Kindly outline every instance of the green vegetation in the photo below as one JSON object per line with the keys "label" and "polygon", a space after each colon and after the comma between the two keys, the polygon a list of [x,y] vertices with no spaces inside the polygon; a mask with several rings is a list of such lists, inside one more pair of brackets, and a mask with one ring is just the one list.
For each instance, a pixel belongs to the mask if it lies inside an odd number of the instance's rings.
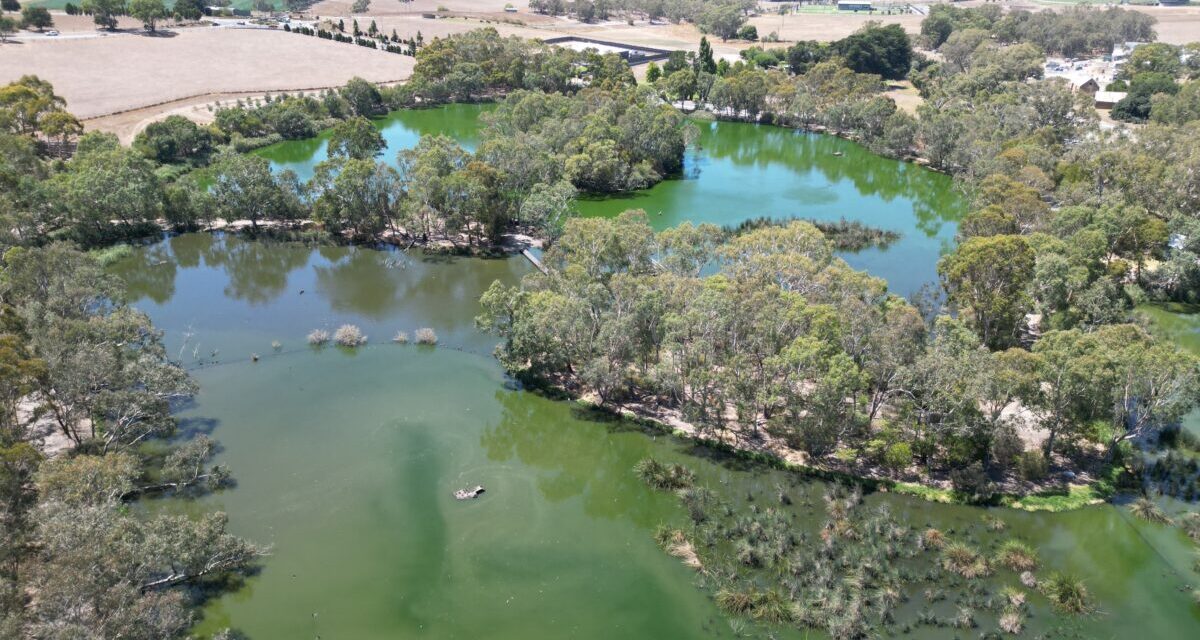
{"label": "green vegetation", "polygon": [[262,549],[227,532],[225,514],[215,513],[199,518],[139,513],[128,506],[142,495],[166,493],[196,495],[222,488],[230,478],[225,468],[206,466],[215,446],[205,435],[168,446],[177,424],[171,413],[173,403],[190,397],[197,389],[184,371],[166,356],[161,337],[145,315],[125,305],[122,283],[103,273],[96,260],[63,243],[36,248],[10,248],[0,261],[0,337],[4,399],[0,413],[0,494],[4,507],[0,543],[5,557],[0,592],[0,613],[6,630],[18,637],[103,637],[156,638],[183,637],[192,623],[191,605],[203,590],[218,590],[254,567]]}

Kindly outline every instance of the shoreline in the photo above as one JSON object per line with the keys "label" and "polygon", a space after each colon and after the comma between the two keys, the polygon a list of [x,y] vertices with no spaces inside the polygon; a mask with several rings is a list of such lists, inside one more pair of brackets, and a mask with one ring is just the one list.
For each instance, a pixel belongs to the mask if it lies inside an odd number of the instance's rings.
{"label": "shoreline", "polygon": [[614,406],[600,403],[594,394],[573,392],[558,384],[528,382],[510,374],[530,391],[545,394],[553,399],[570,402],[586,409],[605,413],[666,435],[746,460],[820,480],[851,483],[869,490],[907,495],[931,502],[979,507],[1002,507],[1031,512],[1064,512],[1107,503],[1106,495],[1113,491],[1103,478],[1080,484],[1071,483],[1035,486],[1035,490],[1021,493],[998,491],[984,501],[972,500],[948,486],[937,486],[917,481],[900,480],[888,477],[876,467],[867,467],[874,475],[808,462],[802,452],[787,447],[763,431],[759,439],[762,445],[754,448],[747,446],[735,435],[731,438],[710,437],[669,409],[655,409],[639,403],[624,403]]}

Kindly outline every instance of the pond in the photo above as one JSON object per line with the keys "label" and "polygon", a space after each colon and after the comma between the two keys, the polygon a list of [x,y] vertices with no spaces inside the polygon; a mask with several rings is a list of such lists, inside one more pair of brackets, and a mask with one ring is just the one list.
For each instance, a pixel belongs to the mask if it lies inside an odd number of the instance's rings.
{"label": "pond", "polygon": [[[478,296],[495,279],[514,283],[531,268],[521,259],[448,258],[391,250],[259,242],[217,235],[187,234],[138,249],[111,269],[129,283],[131,301],[164,330],[169,350],[192,369],[202,391],[180,414],[184,434],[208,433],[222,445],[216,462],[230,466],[237,486],[195,501],[161,500],[149,506],[178,512],[226,511],[233,531],[273,547],[260,572],[235,591],[206,603],[198,635],[233,625],[257,640],[308,638],[676,638],[733,637],[733,628],[695,581],[698,574],[656,547],[652,532],[662,523],[681,525],[688,517],[673,495],[647,489],[631,470],[645,456],[688,464],[705,484],[744,507],[750,495],[764,503],[783,486],[795,499],[786,509],[800,530],[815,531],[822,520],[822,483],[732,459],[513,387],[489,353],[495,340],[473,329]],[[990,549],[1000,537],[1018,537],[1038,548],[1045,571],[1069,571],[1084,579],[1101,612],[1075,620],[1052,614],[1043,597],[1031,592],[1027,636],[1180,638],[1193,636],[1200,618],[1187,593],[1200,577],[1193,572],[1190,546],[1178,530],[1132,521],[1124,509],[1105,505],[1057,516],[941,505],[890,494],[873,494],[866,502],[887,505],[915,528],[934,526]],[[366,348],[309,348],[304,337],[313,328],[333,329],[344,322],[358,323],[371,338]],[[430,326],[441,338],[437,348],[392,344],[391,336]],[[898,616],[929,606],[943,615],[954,615],[954,596],[933,604],[915,590]],[[478,501],[455,501],[451,491],[480,483],[488,490]],[[921,626],[909,638],[953,638],[962,631]],[[983,514],[999,515],[1008,525],[1001,535],[985,530]],[[1014,573],[1000,570],[987,585],[1017,585]],[[995,629],[994,618],[982,618],[970,637]],[[772,628],[775,637],[803,637]]]}
{"label": "pond", "polygon": [[[753,218],[806,218],[826,221],[851,220],[900,233],[900,238],[885,249],[873,248],[841,255],[853,266],[887,280],[892,291],[906,297],[937,278],[936,265],[941,254],[951,248],[964,205],[950,177],[914,165],[876,156],[858,144],[836,137],[771,126],[741,123],[696,121],[701,135],[686,155],[682,175],[640,191],[603,198],[582,198],[576,207],[583,216],[614,216],[628,209],[643,209],[658,230],[685,222],[733,225]],[[381,159],[394,164],[397,151],[415,146],[422,135],[446,134],[470,149],[477,143],[478,115],[494,107],[487,105],[454,105],[430,109],[397,111],[375,121],[388,145]],[[327,134],[314,139],[284,142],[257,151],[279,169],[291,169],[304,181],[312,176],[315,165],[326,159]]]}

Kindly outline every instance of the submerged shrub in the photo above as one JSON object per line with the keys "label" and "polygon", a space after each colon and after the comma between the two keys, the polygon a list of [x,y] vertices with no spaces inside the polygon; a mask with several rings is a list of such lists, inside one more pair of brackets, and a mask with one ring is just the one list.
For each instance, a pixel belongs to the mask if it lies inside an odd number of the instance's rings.
{"label": "submerged shrub", "polygon": [[665,490],[676,490],[691,487],[694,481],[694,475],[691,470],[681,464],[664,464],[652,458],[645,458],[637,463],[634,467],[635,472],[642,481],[655,488]]}
{"label": "submerged shrub", "polygon": [[1071,575],[1060,573],[1055,573],[1041,583],[1041,589],[1056,609],[1065,613],[1078,614],[1086,612],[1088,596],[1086,588],[1082,581]]}
{"label": "submerged shrub", "polygon": [[407,344],[409,341],[409,336],[407,332],[403,331],[398,331],[392,339],[394,343],[401,344]]}
{"label": "submerged shrub", "polygon": [[1196,512],[1188,512],[1182,519],[1182,527],[1186,534],[1196,543],[1200,543],[1200,513]]}
{"label": "submerged shrub", "polygon": [[1001,615],[998,620],[998,624],[1001,630],[1012,635],[1018,635],[1022,632],[1024,623],[1024,617],[1018,610],[1012,609],[1007,609]]}
{"label": "submerged shrub", "polygon": [[432,328],[420,328],[415,333],[415,340],[417,344],[428,345],[437,345],[438,339]]}
{"label": "submerged shrub", "polygon": [[996,562],[1014,571],[1031,571],[1037,568],[1038,560],[1035,551],[1026,544],[1018,540],[1008,540],[1002,544],[996,555]]}
{"label": "submerged shrub", "polygon": [[316,329],[309,333],[307,337],[307,340],[310,345],[318,346],[323,345],[329,341],[330,335],[327,331],[320,329]]}
{"label": "submerged shrub", "polygon": [[1169,525],[1174,523],[1159,506],[1149,499],[1144,498],[1140,498],[1130,505],[1130,511],[1132,515],[1142,520],[1149,522]]}
{"label": "submerged shrub", "polygon": [[367,342],[367,337],[357,325],[348,324],[344,324],[337,329],[334,335],[334,340],[340,345],[346,347],[357,347]]}

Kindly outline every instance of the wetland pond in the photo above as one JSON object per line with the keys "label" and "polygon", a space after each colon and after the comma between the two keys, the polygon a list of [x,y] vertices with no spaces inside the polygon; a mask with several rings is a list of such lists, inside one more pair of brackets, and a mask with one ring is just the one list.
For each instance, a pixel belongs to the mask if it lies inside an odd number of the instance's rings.
{"label": "wetland pond", "polygon": [[[643,209],[654,228],[661,230],[684,222],[732,225],[754,218],[802,218],[833,222],[843,218],[901,234],[888,248],[871,248],[841,255],[850,265],[887,280],[891,291],[906,297],[937,277],[935,264],[943,252],[951,248],[964,205],[950,177],[913,165],[873,155],[860,145],[836,137],[765,125],[696,121],[700,136],[686,153],[683,174],[647,189],[601,198],[580,198],[576,208],[584,216],[614,216],[628,209]],[[380,159],[393,164],[398,150],[415,146],[422,135],[445,134],[471,150],[476,145],[480,114],[492,108],[488,105],[453,105],[430,109],[398,111],[375,121],[388,145]],[[272,161],[274,168],[293,170],[303,182],[312,177],[314,166],[325,159],[328,133],[313,139],[278,143],[255,152]]]}
{"label": "wetland pond", "polygon": [[[441,638],[728,638],[741,631],[777,637],[823,637],[780,627],[743,627],[720,612],[695,572],[661,550],[653,538],[659,524],[683,526],[689,515],[673,495],[648,488],[631,470],[644,457],[685,464],[738,511],[770,503],[811,537],[822,524],[824,483],[753,464],[518,389],[490,355],[496,340],[472,327],[480,294],[496,279],[515,284],[531,267],[521,258],[488,259],[433,256],[419,252],[252,241],[216,234],[185,234],[142,247],[110,267],[128,283],[131,301],[164,331],[169,351],[191,369],[201,391],[179,414],[183,434],[208,433],[221,444],[216,462],[230,467],[237,486],[199,499],[152,501],[147,508],[184,512],[226,511],[233,532],[272,546],[261,570],[238,589],[207,602],[196,632],[202,636],[231,625],[255,640]],[[622,198],[580,203],[588,216],[641,206],[662,226],[687,220],[729,223],[762,215],[847,218],[902,231],[904,237],[887,250],[847,255],[849,262],[888,279],[902,294],[931,279],[938,254],[952,240],[957,209],[948,178],[867,155],[849,142],[765,127],[709,124],[683,178]],[[1196,585],[1190,546],[1178,530],[1131,521],[1125,510],[1106,505],[1058,515],[942,505],[880,492],[866,497],[867,506],[883,505],[917,531],[931,525],[990,552],[1001,538],[1021,538],[1039,551],[1044,571],[1069,571],[1085,581],[1099,611],[1082,619],[1056,616],[1043,597],[1030,590],[1025,637],[1194,638],[1200,622],[1186,585]],[[476,107],[451,107],[442,126],[437,110],[404,112],[385,119],[390,155],[421,133],[450,130],[469,143]],[[333,330],[342,323],[357,323],[371,339],[358,350],[308,347],[304,337],[313,329]],[[913,589],[895,615],[902,621],[927,607],[943,617],[955,614],[957,586],[947,584],[943,600]],[[324,144],[316,141],[263,150],[279,167],[312,165]],[[917,625],[905,638],[975,637],[996,629],[995,617],[981,616],[974,630]],[[431,326],[440,338],[437,348],[392,344],[393,334]],[[726,176],[727,202],[698,193],[712,175]],[[1018,583],[1014,573],[1002,569],[983,582],[991,590]],[[488,489],[479,500],[459,502],[450,493],[479,483]],[[748,181],[757,174],[771,174],[777,191],[737,197],[769,186]],[[984,527],[984,515],[1000,517],[1008,526],[1001,534]],[[845,149],[833,166],[819,167],[831,148]],[[793,504],[779,505],[780,490],[789,493]],[[302,144],[309,144],[308,161],[297,157]]]}

